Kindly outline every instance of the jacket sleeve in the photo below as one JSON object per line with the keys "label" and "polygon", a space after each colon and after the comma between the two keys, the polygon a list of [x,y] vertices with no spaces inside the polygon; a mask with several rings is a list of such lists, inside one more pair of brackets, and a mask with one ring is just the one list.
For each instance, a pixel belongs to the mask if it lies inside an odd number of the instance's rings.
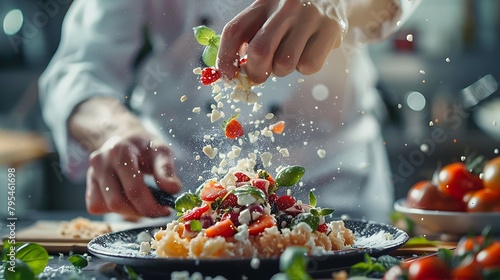
{"label": "jacket sleeve", "polygon": [[72,179],[83,179],[86,171],[88,154],[86,150],[68,137],[67,121],[75,106],[88,99],[95,96],[104,96],[124,100],[126,91],[130,83],[132,75],[132,64],[142,41],[143,14],[145,1],[127,0],[113,1],[91,0],[75,0],[70,8],[63,23],[61,39],[59,47],[51,61],[39,80],[39,91],[43,117],[47,125],[51,130],[56,147],[60,157],[62,171]]}

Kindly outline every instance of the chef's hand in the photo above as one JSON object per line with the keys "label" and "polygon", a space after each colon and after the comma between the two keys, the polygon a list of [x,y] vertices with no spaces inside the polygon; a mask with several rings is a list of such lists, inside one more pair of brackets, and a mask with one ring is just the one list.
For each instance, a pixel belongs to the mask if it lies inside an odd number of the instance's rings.
{"label": "chef's hand", "polygon": [[296,70],[304,74],[313,74],[321,69],[330,51],[340,46],[347,27],[344,4],[344,0],[278,0],[274,1],[264,0],[257,0],[228,23],[223,30],[218,55],[218,66],[223,74],[230,79],[234,77],[238,70],[236,63],[240,57],[242,44],[248,43],[246,50],[248,57],[245,71],[250,79],[257,83],[262,83],[273,73],[277,76],[285,76]]}
{"label": "chef's hand", "polygon": [[140,122],[117,101],[104,98],[94,98],[81,104],[75,111],[70,119],[69,126],[72,136],[86,146],[92,152],[89,159],[90,165],[87,174],[86,205],[89,212],[93,214],[101,214],[113,212],[122,214],[130,219],[141,217],[157,217],[169,215],[170,211],[167,206],[159,205],[144,182],[143,177],[145,173],[153,175],[159,188],[169,193],[178,193],[181,187],[181,183],[174,170],[173,156],[167,143],[147,131]]}

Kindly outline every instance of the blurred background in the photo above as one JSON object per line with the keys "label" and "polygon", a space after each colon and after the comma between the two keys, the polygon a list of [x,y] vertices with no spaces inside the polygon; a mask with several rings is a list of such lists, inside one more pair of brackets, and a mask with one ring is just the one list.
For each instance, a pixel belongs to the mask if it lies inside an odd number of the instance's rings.
{"label": "blurred background", "polygon": [[[421,6],[396,34],[384,42],[371,46],[370,50],[380,74],[379,89],[387,106],[387,113],[384,133],[391,163],[397,199],[405,195],[409,187],[419,180],[430,178],[434,170],[441,165],[481,154],[489,158],[499,154],[500,145],[500,95],[497,89],[500,78],[500,0],[444,0],[436,1],[424,0]],[[0,5],[0,91],[0,155],[1,165],[0,182],[6,182],[7,167],[16,167],[16,182],[17,210],[19,215],[30,210],[85,210],[84,196],[85,186],[68,181],[60,172],[58,155],[53,148],[51,136],[41,117],[38,101],[37,80],[57,48],[59,42],[61,23],[72,0],[1,0]],[[2,194],[1,208],[6,203]]]}

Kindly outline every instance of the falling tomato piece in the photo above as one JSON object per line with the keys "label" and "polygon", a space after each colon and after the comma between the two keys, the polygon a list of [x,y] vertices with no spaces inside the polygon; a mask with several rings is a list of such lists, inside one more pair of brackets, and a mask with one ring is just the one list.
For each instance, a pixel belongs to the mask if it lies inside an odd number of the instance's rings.
{"label": "falling tomato piece", "polygon": [[225,133],[226,137],[230,139],[234,139],[240,137],[244,135],[244,131],[243,127],[240,122],[235,118],[237,117],[232,117],[234,118],[229,119],[225,126]]}
{"label": "falling tomato piece", "polygon": [[285,123],[284,121],[280,121],[274,124],[270,125],[270,127],[269,127],[272,132],[278,134],[282,134],[285,128]]}
{"label": "falling tomato piece", "polygon": [[221,74],[219,70],[211,67],[207,67],[202,70],[200,80],[204,85],[209,85],[217,81],[221,76]]}

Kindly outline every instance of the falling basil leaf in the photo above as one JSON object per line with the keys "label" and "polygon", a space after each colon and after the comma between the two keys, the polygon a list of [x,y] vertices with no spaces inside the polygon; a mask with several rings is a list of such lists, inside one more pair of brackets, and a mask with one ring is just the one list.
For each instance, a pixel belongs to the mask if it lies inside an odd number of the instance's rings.
{"label": "falling basil leaf", "polygon": [[206,27],[208,26],[201,25],[193,28],[195,38],[200,45],[206,46],[210,44],[210,40],[216,36],[216,32],[210,28]]}
{"label": "falling basil leaf", "polygon": [[181,194],[175,201],[175,205],[174,208],[177,212],[182,213],[186,212],[185,211],[193,209],[194,207],[201,206],[202,201],[201,200],[198,195],[193,194],[188,192]]}
{"label": "falling basil leaf", "polygon": [[22,261],[31,268],[34,274],[38,274],[42,272],[48,264],[49,258],[48,253],[45,248],[35,243],[26,243],[16,249],[16,258]]}
{"label": "falling basil leaf", "polygon": [[322,216],[327,216],[331,214],[336,210],[328,208],[327,208],[323,208],[319,211],[319,215]]}
{"label": "falling basil leaf", "polygon": [[305,172],[305,168],[300,166],[289,166],[284,168],[277,174],[276,179],[276,184],[281,187],[287,187],[292,186],[299,182]]}
{"label": "falling basil leaf", "polygon": [[317,201],[316,197],[312,191],[310,191],[309,194],[309,203],[313,208],[316,207]]}
{"label": "falling basil leaf", "polygon": [[14,267],[13,265],[12,267],[11,261],[7,262],[4,272],[4,274],[5,280],[31,280],[35,279],[35,274],[31,268],[23,261],[19,259],[15,259]]}
{"label": "falling basil leaf", "polygon": [[74,267],[79,268],[83,268],[87,266],[88,264],[87,258],[83,256],[78,254],[74,254],[69,257],[68,256],[68,261],[70,261],[73,265]]}
{"label": "falling basil leaf", "polygon": [[218,47],[216,47],[211,44],[207,46],[206,46],[202,54],[202,58],[204,63],[208,66],[211,67],[215,66],[218,52]]}

